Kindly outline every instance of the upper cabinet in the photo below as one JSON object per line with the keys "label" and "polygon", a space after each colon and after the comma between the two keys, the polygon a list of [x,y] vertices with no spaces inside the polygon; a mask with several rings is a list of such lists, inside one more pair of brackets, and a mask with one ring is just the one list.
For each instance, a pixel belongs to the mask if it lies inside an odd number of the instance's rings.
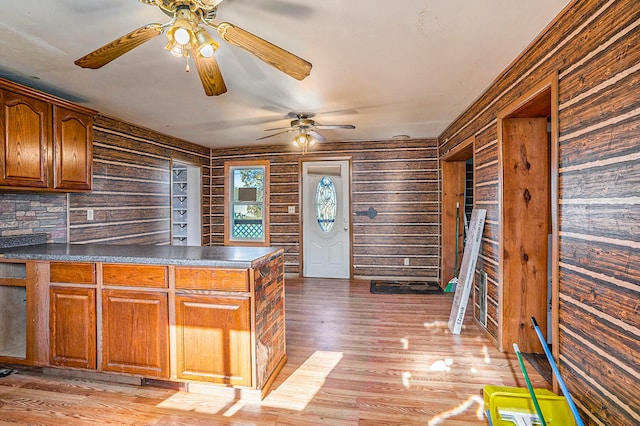
{"label": "upper cabinet", "polygon": [[72,109],[54,105],[53,110],[54,159],[53,163],[54,181],[54,189],[65,190],[91,190],[92,174],[93,116]]}
{"label": "upper cabinet", "polygon": [[0,79],[0,100],[2,107],[0,114],[0,188],[7,189],[63,191],[91,191],[92,168],[93,118],[96,112],[88,109],[5,80]]}
{"label": "upper cabinet", "polygon": [[7,186],[38,188],[48,188],[48,152],[51,139],[51,109],[48,103],[22,94],[2,90],[0,94],[2,98],[2,110],[0,118],[2,122],[1,166],[0,185]]}

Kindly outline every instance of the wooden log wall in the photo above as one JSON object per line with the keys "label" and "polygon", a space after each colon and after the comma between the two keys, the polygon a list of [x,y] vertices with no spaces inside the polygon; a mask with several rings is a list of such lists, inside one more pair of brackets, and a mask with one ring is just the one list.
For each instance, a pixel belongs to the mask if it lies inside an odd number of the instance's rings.
{"label": "wooden log wall", "polygon": [[475,157],[475,207],[487,209],[487,220],[477,269],[488,272],[488,333],[497,339],[500,325],[498,293],[501,284],[498,272],[500,219],[497,113],[548,76],[557,72],[559,84],[559,264],[553,266],[559,270],[559,345],[561,373],[588,425],[640,425],[640,314],[638,307],[640,295],[640,2],[636,0],[575,0],[564,10],[538,39],[497,78],[492,86],[440,136],[440,152],[444,154],[469,137],[476,136]]}
{"label": "wooden log wall", "polygon": [[[285,248],[285,273],[300,274],[299,159],[312,160],[350,158],[352,162],[351,196],[352,200],[352,254],[355,278],[394,278],[412,280],[438,280],[439,262],[439,176],[436,139],[395,141],[322,143],[315,146],[303,157],[300,151],[286,145],[216,150],[212,152],[211,175],[211,194],[210,239],[213,245],[222,245],[224,230],[224,161],[269,160],[271,173],[270,199],[271,245]],[[368,210],[372,206],[378,213],[374,219],[354,213]],[[288,214],[289,205],[297,205],[296,214]],[[404,257],[410,258],[410,266],[404,266]]]}
{"label": "wooden log wall", "polygon": [[[178,160],[202,167],[203,181],[208,181],[210,149],[104,116],[97,116],[94,123],[93,168],[93,190],[89,193],[74,193],[69,195],[68,242],[73,243],[142,244],[166,245],[171,243],[171,202],[170,198],[171,160]],[[203,216],[208,216],[208,193],[203,193]],[[93,209],[94,220],[87,220],[87,209]],[[207,237],[203,235],[203,245],[209,244]]]}

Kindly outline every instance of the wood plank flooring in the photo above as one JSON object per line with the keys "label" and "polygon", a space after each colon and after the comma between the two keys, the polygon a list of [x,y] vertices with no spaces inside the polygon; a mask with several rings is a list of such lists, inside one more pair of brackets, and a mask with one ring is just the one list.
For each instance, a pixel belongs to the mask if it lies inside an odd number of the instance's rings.
{"label": "wood plank flooring", "polygon": [[[151,387],[62,378],[43,375],[41,369],[17,368],[18,372],[0,379],[0,425],[21,424],[54,425],[407,425],[487,425],[482,413],[482,387],[487,384],[525,387],[516,357],[497,352],[468,315],[461,335],[453,336],[446,327],[453,295],[370,295],[368,281],[308,279],[286,279],[286,317],[288,362],[278,377],[270,394],[261,403]],[[548,387],[547,382],[528,364],[529,374],[535,387]]]}

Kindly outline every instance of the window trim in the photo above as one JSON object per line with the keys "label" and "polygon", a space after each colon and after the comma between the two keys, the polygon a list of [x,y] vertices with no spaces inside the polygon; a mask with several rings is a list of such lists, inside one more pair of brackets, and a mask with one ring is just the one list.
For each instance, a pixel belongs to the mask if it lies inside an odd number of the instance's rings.
{"label": "window trim", "polygon": [[[270,160],[251,160],[249,161],[228,161],[224,163],[224,245],[249,246],[270,246]],[[232,182],[232,170],[240,168],[254,168],[257,167],[264,167],[264,191],[263,198],[264,202],[263,209],[263,241],[247,240],[237,240],[231,238],[231,226],[233,222],[231,215],[233,211],[232,206],[233,193]]]}

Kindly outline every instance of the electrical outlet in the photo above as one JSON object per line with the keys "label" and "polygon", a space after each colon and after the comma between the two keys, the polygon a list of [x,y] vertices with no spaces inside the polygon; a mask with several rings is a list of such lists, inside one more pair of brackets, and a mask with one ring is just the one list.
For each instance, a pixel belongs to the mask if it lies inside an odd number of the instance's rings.
{"label": "electrical outlet", "polygon": [[405,257],[404,260],[404,266],[409,266],[410,264],[410,259],[407,257]]}
{"label": "electrical outlet", "polygon": [[91,221],[94,220],[94,210],[92,209],[87,209],[87,220]]}
{"label": "electrical outlet", "polygon": [[288,206],[288,213],[291,214],[295,214],[296,212],[296,206]]}

